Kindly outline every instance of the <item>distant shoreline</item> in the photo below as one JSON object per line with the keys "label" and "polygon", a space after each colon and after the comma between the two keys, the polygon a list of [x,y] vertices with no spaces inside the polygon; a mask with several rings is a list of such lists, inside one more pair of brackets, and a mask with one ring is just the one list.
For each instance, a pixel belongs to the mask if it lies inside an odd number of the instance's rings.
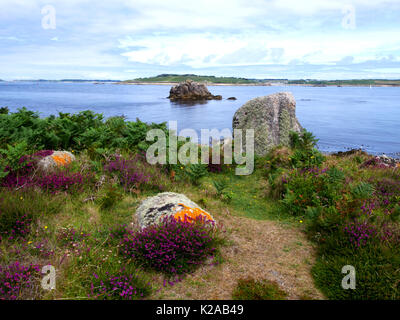
{"label": "distant shoreline", "polygon": [[[302,83],[269,82],[247,83],[221,83],[215,82],[199,81],[209,86],[257,86],[280,87],[350,87],[400,87],[400,83],[380,83],[370,84],[366,83],[350,84],[342,83],[344,84],[336,84],[328,83],[324,84]],[[0,83],[13,83],[24,82],[47,83],[45,82],[54,83],[92,83],[96,85],[108,84],[127,85],[156,85],[175,86],[183,81],[171,82],[154,82],[138,81],[138,82],[127,80],[129,81],[111,80],[1,80]]]}
{"label": "distant shoreline", "polygon": [[[291,86],[314,87],[400,87],[400,85],[396,84],[374,84],[370,85],[366,84],[346,84],[340,85],[328,84],[324,85],[304,84],[298,84],[276,83],[258,83],[246,84],[224,83],[206,83],[207,86],[270,86],[272,87],[277,86],[281,87],[282,86],[286,86],[291,87]],[[126,82],[122,81],[120,82],[116,82],[113,84],[124,85],[166,85],[173,86],[179,84],[179,82]]]}

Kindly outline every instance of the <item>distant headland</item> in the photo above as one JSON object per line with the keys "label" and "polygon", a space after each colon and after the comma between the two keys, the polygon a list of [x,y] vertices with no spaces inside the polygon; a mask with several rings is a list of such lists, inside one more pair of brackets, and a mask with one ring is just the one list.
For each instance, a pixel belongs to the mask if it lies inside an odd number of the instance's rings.
{"label": "distant headland", "polygon": [[292,86],[312,86],[317,87],[334,86],[338,87],[345,86],[400,86],[400,80],[378,79],[362,79],[340,80],[326,80],[304,79],[293,80],[285,79],[255,79],[232,77],[223,77],[209,76],[190,74],[162,74],[153,77],[139,78],[131,80],[120,81],[118,84],[134,84],[141,85],[150,84],[171,85],[186,81],[187,80],[192,80],[198,82],[202,82],[209,85],[248,85],[252,86],[256,85],[261,86],[279,86],[283,85]]}

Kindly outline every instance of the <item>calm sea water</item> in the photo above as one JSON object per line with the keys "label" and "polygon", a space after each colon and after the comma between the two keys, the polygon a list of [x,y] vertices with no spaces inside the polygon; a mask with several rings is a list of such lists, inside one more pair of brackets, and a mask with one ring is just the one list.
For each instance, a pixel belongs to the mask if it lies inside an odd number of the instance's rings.
{"label": "calm sea water", "polygon": [[[320,150],[330,152],[355,148],[361,148],[371,153],[384,154],[400,157],[400,88],[368,87],[320,87],[236,86],[208,86],[209,90],[214,94],[222,95],[224,100],[189,105],[173,103],[167,99],[170,87],[159,85],[129,85],[78,83],[18,82],[0,82],[0,106],[8,106],[12,112],[24,106],[31,110],[37,111],[43,116],[65,112],[73,113],[84,110],[91,109],[106,116],[123,115],[130,120],[139,119],[146,122],[162,122],[176,119],[178,123],[178,131],[185,128],[192,128],[198,130],[203,128],[216,129],[232,128],[232,118],[236,110],[250,99],[277,92],[291,91],[297,100],[297,116],[303,127],[312,132],[320,139],[318,146]],[[225,99],[234,95],[238,100],[232,101]]]}

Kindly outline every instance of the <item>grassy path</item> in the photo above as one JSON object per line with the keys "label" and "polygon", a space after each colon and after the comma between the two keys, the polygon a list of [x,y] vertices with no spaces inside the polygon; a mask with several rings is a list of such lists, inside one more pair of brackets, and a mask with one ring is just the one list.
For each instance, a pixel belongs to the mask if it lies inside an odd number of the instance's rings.
{"label": "grassy path", "polygon": [[241,177],[228,174],[226,179],[230,179],[230,191],[233,199],[228,203],[222,202],[215,197],[211,182],[213,176],[206,178],[198,190],[180,190],[199,204],[203,202],[206,208],[227,231],[228,239],[228,246],[224,248],[222,253],[223,263],[216,266],[205,266],[188,276],[181,282],[172,286],[168,286],[151,297],[155,299],[231,299],[238,279],[250,277],[257,280],[267,279],[277,282],[282,289],[288,293],[288,299],[323,299],[322,294],[315,288],[310,271],[314,261],[314,249],[301,230],[301,224],[296,220],[280,214],[278,204],[265,198],[265,179],[260,176],[253,176]]}

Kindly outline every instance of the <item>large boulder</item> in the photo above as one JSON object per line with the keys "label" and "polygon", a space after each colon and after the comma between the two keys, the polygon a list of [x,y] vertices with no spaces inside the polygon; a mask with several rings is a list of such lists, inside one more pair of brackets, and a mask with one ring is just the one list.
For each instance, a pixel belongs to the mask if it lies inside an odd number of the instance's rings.
{"label": "large boulder", "polygon": [[245,141],[245,134],[246,129],[254,129],[254,151],[256,155],[262,156],[268,153],[274,146],[278,145],[289,146],[290,142],[290,131],[301,132],[302,128],[295,115],[296,106],[296,102],[293,95],[288,92],[282,92],[256,98],[249,101],[236,111],[233,118],[233,129],[243,129],[242,133],[243,141]]}
{"label": "large boulder", "polygon": [[75,156],[70,152],[66,151],[55,151],[50,155],[46,156],[43,158],[38,162],[38,168],[44,172],[48,172],[52,171],[57,168],[69,165],[71,162],[75,160]]}
{"label": "large boulder", "polygon": [[143,228],[150,226],[150,225],[159,223],[165,216],[173,216],[177,219],[186,214],[191,215],[191,212],[195,214],[201,213],[207,220],[215,221],[214,220],[211,215],[207,212],[201,209],[198,205],[182,194],[169,192],[164,192],[152,197],[147,198],[143,200],[137,209],[136,212],[137,219],[140,227]]}
{"label": "large boulder", "polygon": [[175,86],[170,89],[170,94],[168,97],[171,101],[188,100],[213,100],[211,99],[221,100],[223,96],[217,95],[212,95],[207,88],[205,84],[198,83],[191,80],[186,80],[186,81]]}

